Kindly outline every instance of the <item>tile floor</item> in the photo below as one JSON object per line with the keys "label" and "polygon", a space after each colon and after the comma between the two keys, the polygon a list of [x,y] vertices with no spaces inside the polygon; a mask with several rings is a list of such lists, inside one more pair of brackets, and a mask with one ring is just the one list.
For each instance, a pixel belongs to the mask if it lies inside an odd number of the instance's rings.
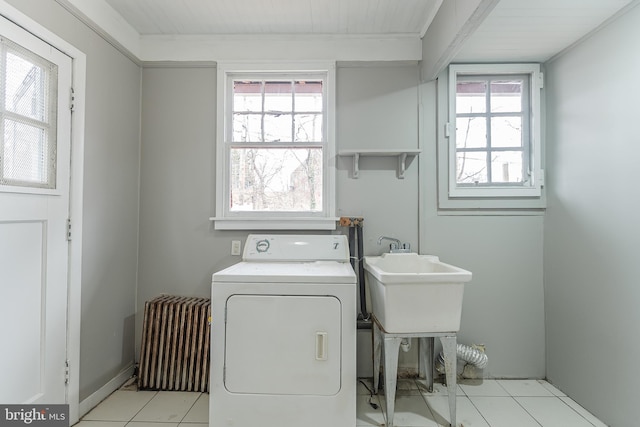
{"label": "tile floor", "polygon": [[[457,409],[458,427],[607,427],[605,425],[548,382],[535,380],[494,380],[472,381],[467,380],[457,386]],[[82,418],[76,427],[204,427],[208,425],[208,393],[137,391],[122,389],[117,391]],[[398,427],[433,427],[448,426],[449,413],[446,386],[435,384],[434,393],[428,393],[422,380],[400,380],[398,384],[394,425]],[[384,396],[370,396],[367,388],[371,389],[371,382],[364,379],[365,385],[358,383],[357,414],[357,426],[383,426],[385,422]],[[265,423],[265,427],[279,427],[272,424]],[[370,405],[369,401],[377,405],[377,410]]]}

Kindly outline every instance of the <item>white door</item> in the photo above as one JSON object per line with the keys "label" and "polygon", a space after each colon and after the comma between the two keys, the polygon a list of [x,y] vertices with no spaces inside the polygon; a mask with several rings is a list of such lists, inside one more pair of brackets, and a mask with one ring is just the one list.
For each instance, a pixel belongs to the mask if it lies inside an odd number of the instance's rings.
{"label": "white door", "polygon": [[232,295],[227,301],[226,308],[225,363],[225,386],[228,391],[236,393],[333,396],[341,390],[341,303],[336,297],[328,296],[236,295]]}
{"label": "white door", "polygon": [[71,58],[6,20],[0,17],[0,304],[0,335],[2,342],[0,353],[0,403],[66,403],[65,367],[67,344],[67,315],[69,248],[67,237],[67,220],[69,215]]}

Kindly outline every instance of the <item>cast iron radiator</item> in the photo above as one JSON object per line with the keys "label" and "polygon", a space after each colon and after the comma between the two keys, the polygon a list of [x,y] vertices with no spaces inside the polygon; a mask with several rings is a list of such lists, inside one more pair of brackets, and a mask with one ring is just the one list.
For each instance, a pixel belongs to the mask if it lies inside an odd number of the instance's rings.
{"label": "cast iron radiator", "polygon": [[138,389],[188,391],[205,392],[209,390],[210,335],[210,325],[209,321],[211,314],[210,298],[202,298],[162,295],[145,303],[140,360],[138,374]]}

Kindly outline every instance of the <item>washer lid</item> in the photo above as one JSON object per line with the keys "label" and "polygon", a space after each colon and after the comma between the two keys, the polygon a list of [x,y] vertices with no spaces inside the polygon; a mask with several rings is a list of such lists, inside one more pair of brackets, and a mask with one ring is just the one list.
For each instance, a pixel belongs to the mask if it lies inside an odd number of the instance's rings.
{"label": "washer lid", "polygon": [[356,284],[356,276],[350,264],[346,262],[328,261],[298,262],[248,262],[244,261],[213,274],[213,285],[217,282],[273,283],[321,283],[344,284]]}
{"label": "washer lid", "polygon": [[246,239],[243,256],[243,261],[306,261],[329,260],[345,262],[349,261],[349,251],[347,237],[343,235],[264,235],[251,234]]}

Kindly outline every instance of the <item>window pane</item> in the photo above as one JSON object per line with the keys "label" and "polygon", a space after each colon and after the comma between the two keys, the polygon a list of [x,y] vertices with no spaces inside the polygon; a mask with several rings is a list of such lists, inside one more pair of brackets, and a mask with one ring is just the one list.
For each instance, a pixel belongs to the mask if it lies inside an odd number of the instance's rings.
{"label": "window pane", "polygon": [[294,85],[295,89],[295,112],[323,112],[323,102],[322,81],[296,81]]}
{"label": "window pane", "polygon": [[477,113],[482,113],[486,112],[486,103],[487,81],[459,81],[456,86],[456,114]]}
{"label": "window pane", "polygon": [[46,107],[46,72],[42,67],[9,51],[6,56],[7,66],[6,81],[5,108],[9,111],[40,121],[45,121]]}
{"label": "window pane", "polygon": [[322,184],[323,180],[322,171],[322,148],[232,148],[230,152],[231,164],[231,185],[230,210],[256,212],[260,211],[303,212],[322,212]]}
{"label": "window pane", "polygon": [[292,122],[293,118],[291,114],[265,114],[264,119],[264,137],[266,142],[292,142]]}
{"label": "window pane", "polygon": [[233,142],[262,142],[262,115],[258,114],[234,114],[233,119]]}
{"label": "window pane", "polygon": [[493,152],[491,161],[492,177],[492,181],[498,183],[518,183],[523,182],[523,158],[522,151],[509,151],[505,152]]}
{"label": "window pane", "polygon": [[522,117],[491,117],[491,147],[522,147]]}
{"label": "window pane", "polygon": [[485,117],[458,117],[456,120],[456,148],[483,148],[487,146],[487,140],[486,121]]}
{"label": "window pane", "polygon": [[293,112],[293,101],[292,82],[288,81],[283,82],[265,82],[264,87],[265,92],[264,107],[264,111],[283,112]]}
{"label": "window pane", "polygon": [[49,168],[53,166],[50,159],[48,143],[44,129],[7,119],[4,123],[4,139],[2,149],[2,167],[3,183],[16,185],[39,184],[48,184],[47,188],[53,188],[55,183],[49,183]]}
{"label": "window pane", "polygon": [[487,183],[487,153],[483,151],[481,152],[458,152],[456,155],[457,159],[457,169],[456,171],[457,183],[462,184]]}
{"label": "window pane", "polygon": [[297,114],[294,116],[295,128],[295,142],[322,142],[322,134],[323,116],[320,114]]}
{"label": "window pane", "polygon": [[500,80],[500,81],[491,81],[491,112],[522,112],[522,102],[523,80]]}
{"label": "window pane", "polygon": [[262,112],[262,82],[258,81],[233,81],[233,112]]}

